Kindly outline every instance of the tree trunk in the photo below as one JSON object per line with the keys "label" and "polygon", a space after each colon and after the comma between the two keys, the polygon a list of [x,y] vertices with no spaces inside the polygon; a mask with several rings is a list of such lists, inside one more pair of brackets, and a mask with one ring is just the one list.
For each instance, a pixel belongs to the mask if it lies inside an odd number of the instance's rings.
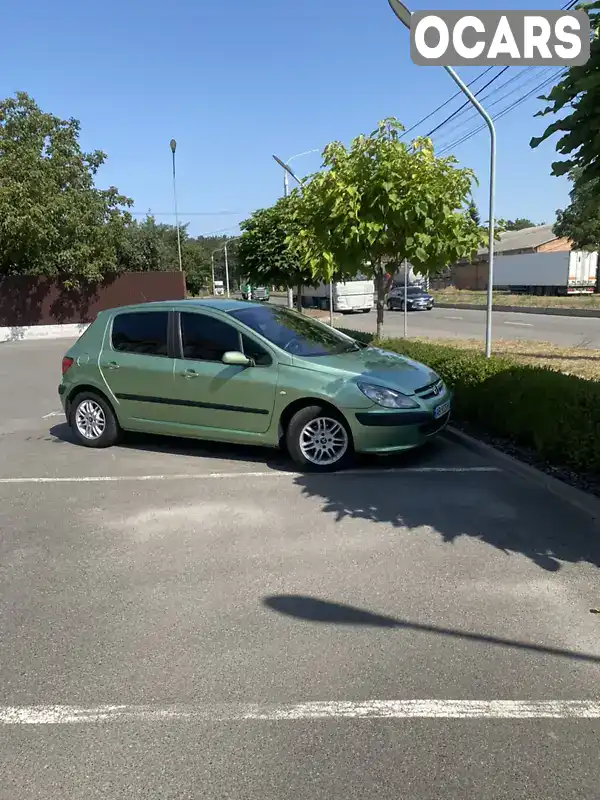
{"label": "tree trunk", "polygon": [[377,300],[376,302],[377,314],[377,324],[376,335],[378,339],[382,337],[383,333],[384,316],[384,312],[386,293],[386,283],[383,268],[380,262],[377,266],[375,276],[375,284]]}
{"label": "tree trunk", "polygon": [[302,284],[299,284],[297,288],[297,299],[296,303],[297,311],[302,314],[302,300],[301,296]]}

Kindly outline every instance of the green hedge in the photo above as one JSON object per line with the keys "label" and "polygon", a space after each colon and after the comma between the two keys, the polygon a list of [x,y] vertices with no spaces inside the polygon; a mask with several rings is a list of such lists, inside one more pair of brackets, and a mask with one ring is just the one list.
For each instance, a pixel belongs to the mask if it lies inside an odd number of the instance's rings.
{"label": "green hedge", "polygon": [[345,329],[346,334],[365,343],[376,343],[379,347],[399,353],[431,366],[454,391],[453,415],[456,420],[465,422],[482,431],[508,438],[515,443],[530,447],[543,459],[553,465],[567,467],[582,472],[600,473],[600,382],[587,380],[548,369],[520,365],[511,360],[494,357],[486,359],[481,353],[419,341],[399,339],[386,339],[376,342],[372,335]]}

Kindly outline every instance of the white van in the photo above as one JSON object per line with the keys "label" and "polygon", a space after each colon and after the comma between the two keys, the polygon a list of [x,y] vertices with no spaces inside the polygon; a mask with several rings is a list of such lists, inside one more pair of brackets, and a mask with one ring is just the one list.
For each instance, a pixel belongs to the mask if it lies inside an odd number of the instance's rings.
{"label": "white van", "polygon": [[[374,300],[375,288],[374,281],[368,279],[360,274],[355,280],[333,283],[333,311],[341,313],[369,313],[375,305]],[[301,294],[301,303],[303,308],[318,308],[324,310],[329,310],[330,294],[330,283],[321,283],[315,287],[302,287]]]}

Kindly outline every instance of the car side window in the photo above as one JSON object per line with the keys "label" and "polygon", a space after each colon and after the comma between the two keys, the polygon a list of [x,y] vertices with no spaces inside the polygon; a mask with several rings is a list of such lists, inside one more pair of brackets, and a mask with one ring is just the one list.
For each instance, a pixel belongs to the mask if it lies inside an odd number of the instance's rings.
{"label": "car side window", "polygon": [[236,328],[214,317],[200,313],[184,313],[180,313],[181,325],[183,358],[191,360],[214,361],[221,361],[225,351],[240,351],[240,335]]}
{"label": "car side window", "polygon": [[168,357],[168,311],[163,311],[136,312],[117,314],[113,319],[111,336],[113,349],[119,352]]}
{"label": "car side window", "polygon": [[257,366],[270,366],[272,363],[271,355],[267,351],[267,350],[244,334],[242,334],[243,353],[253,360]]}

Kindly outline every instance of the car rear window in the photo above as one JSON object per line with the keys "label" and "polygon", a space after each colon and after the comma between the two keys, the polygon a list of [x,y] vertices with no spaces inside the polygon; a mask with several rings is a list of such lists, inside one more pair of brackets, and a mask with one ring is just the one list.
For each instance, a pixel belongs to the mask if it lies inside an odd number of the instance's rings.
{"label": "car rear window", "polygon": [[112,328],[112,346],[116,351],[147,355],[162,356],[168,356],[168,311],[154,311],[142,312],[136,312],[119,314],[114,317]]}

